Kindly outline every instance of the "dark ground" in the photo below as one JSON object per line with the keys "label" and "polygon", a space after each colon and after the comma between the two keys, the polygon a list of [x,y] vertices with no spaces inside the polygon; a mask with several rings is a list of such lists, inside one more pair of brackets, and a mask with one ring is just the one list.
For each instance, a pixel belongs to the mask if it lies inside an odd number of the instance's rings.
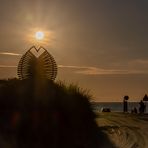
{"label": "dark ground", "polygon": [[55,83],[51,81],[47,80],[41,80],[37,82],[33,80],[21,80],[14,79],[6,81],[1,79],[0,83],[0,148],[30,148],[34,147],[39,148],[44,148],[48,147],[53,148],[112,148],[114,147],[108,138],[106,134],[102,132],[101,128],[99,128],[95,120],[96,116],[91,107],[89,100],[89,96],[82,91],[76,86],[72,85],[68,87],[61,83]]}

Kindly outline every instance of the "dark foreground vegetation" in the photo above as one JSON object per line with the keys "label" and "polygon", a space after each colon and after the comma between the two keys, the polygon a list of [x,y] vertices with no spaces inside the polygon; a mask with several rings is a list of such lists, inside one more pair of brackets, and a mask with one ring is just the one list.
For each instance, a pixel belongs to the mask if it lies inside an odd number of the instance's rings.
{"label": "dark foreground vegetation", "polygon": [[92,110],[90,103],[91,96],[88,93],[77,86],[73,85],[66,86],[63,82],[54,82],[47,80],[43,79],[38,81],[32,80],[22,80],[12,79],[10,80],[0,80],[0,148],[48,148],[101,148],[111,148],[113,147],[111,143],[105,134],[101,132],[95,121],[96,116]]}

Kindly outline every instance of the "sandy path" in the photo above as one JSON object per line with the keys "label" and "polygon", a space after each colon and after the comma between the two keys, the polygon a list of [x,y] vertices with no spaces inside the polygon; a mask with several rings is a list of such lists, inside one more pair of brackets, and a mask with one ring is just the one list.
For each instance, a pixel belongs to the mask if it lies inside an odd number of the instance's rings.
{"label": "sandy path", "polygon": [[148,148],[148,115],[135,115],[119,113],[99,113],[98,115],[97,122],[100,127],[109,137],[118,148]]}

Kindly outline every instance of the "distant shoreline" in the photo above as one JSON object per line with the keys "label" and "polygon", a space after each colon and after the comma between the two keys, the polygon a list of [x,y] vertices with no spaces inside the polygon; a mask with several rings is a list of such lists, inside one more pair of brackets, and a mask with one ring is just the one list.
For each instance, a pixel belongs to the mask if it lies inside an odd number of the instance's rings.
{"label": "distant shoreline", "polygon": [[[112,111],[110,112],[123,112],[123,102],[91,102],[92,106],[93,109],[101,112],[102,108],[108,108]],[[135,107],[136,107],[138,111],[139,109],[139,102],[130,102],[129,100],[128,105],[128,112],[131,113],[131,110]],[[148,107],[147,103],[148,105],[147,101],[145,104],[146,104],[146,112],[144,113],[148,113]]]}

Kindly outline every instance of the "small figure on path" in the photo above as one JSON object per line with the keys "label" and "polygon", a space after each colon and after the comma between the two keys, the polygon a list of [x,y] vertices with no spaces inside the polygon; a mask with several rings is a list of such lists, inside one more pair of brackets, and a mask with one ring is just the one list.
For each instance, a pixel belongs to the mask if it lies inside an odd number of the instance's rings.
{"label": "small figure on path", "polygon": [[133,107],[135,108],[131,110],[132,115],[133,114],[137,114],[138,112],[136,107]]}
{"label": "small figure on path", "polygon": [[139,113],[144,113],[145,111],[146,106],[145,105],[143,101],[141,100],[139,103],[140,107],[139,108]]}
{"label": "small figure on path", "polygon": [[123,103],[123,112],[128,112],[128,106],[127,101],[129,98],[129,96],[124,96]]}
{"label": "small figure on path", "polygon": [[134,107],[134,113],[137,114],[137,112],[138,112],[136,107]]}
{"label": "small figure on path", "polygon": [[143,96],[143,100],[145,103],[145,112],[147,112],[146,107],[146,102],[148,102],[148,95],[146,93],[144,97]]}

